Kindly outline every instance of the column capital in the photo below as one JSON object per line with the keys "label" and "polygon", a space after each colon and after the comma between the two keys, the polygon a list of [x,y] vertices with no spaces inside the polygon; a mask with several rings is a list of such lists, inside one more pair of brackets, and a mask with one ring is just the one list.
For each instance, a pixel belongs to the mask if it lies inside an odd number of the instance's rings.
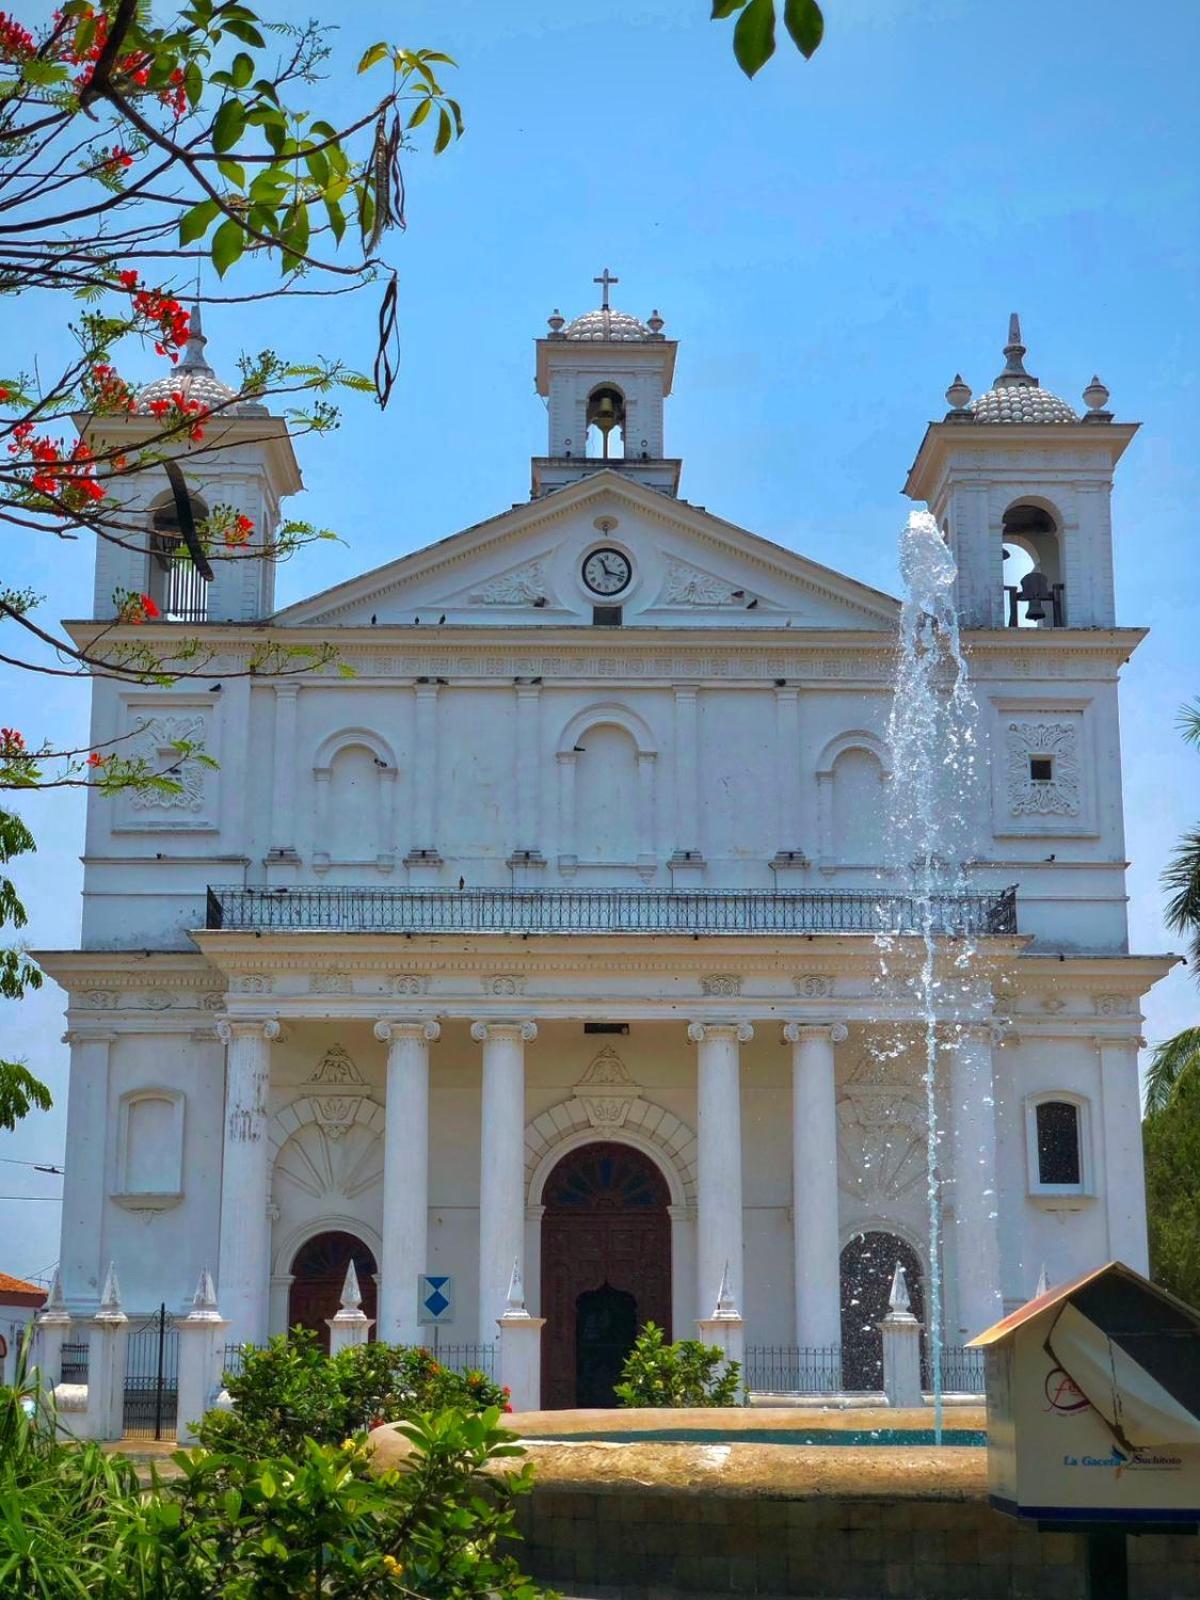
{"label": "column capital", "polygon": [[748,1022],[694,1021],[688,1024],[687,1035],[690,1042],[700,1044],[710,1040],[727,1040],[740,1044],[750,1042],[754,1036],[754,1027]]}
{"label": "column capital", "polygon": [[117,1032],[111,1030],[80,1028],[69,1028],[62,1036],[62,1042],[70,1045],[88,1043],[101,1043],[110,1045],[116,1042],[119,1036]]}
{"label": "column capital", "polygon": [[503,1039],[528,1043],[536,1040],[538,1033],[537,1024],[531,1020],[520,1020],[516,1021],[500,1020],[485,1021],[481,1020],[471,1023],[470,1033],[473,1040],[478,1043],[485,1043],[492,1040]]}
{"label": "column capital", "polygon": [[795,1046],[807,1040],[823,1040],[835,1045],[845,1042],[848,1037],[848,1026],[842,1022],[802,1022],[793,1020],[786,1023],[782,1031],[784,1041]]}
{"label": "column capital", "polygon": [[373,1029],[374,1037],[381,1042],[388,1043],[401,1040],[422,1040],[429,1043],[437,1042],[441,1035],[441,1024],[433,1018],[407,1018],[403,1019],[381,1018],[375,1022]]}
{"label": "column capital", "polygon": [[219,1039],[227,1044],[235,1039],[244,1038],[262,1038],[268,1042],[278,1041],[282,1036],[283,1031],[281,1022],[277,1019],[230,1019],[216,1021],[215,1030]]}

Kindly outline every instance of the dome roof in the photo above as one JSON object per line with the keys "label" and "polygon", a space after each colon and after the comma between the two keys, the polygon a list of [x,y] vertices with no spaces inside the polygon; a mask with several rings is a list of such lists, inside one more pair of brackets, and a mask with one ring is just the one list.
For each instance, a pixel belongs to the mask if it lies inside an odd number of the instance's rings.
{"label": "dome roof", "polygon": [[[1027,373],[1024,366],[1025,347],[1022,341],[1019,315],[1012,313],[1009,323],[1008,342],[1004,348],[1006,365],[989,390],[971,401],[969,389],[958,374],[945,394],[953,408],[946,419],[988,424],[1055,424],[1080,422],[1080,417],[1067,402],[1041,387],[1037,378]],[[1108,399],[1107,390],[1102,390],[1102,403]]]}
{"label": "dome roof", "polygon": [[143,414],[149,413],[153,403],[160,400],[170,402],[173,394],[182,393],[186,399],[199,402],[207,411],[226,404],[235,398],[237,392],[219,379],[203,354],[207,341],[202,329],[200,307],[194,304],[190,314],[189,335],[182,357],[169,374],[155,380],[138,392],[137,411]]}
{"label": "dome roof", "polygon": [[569,322],[563,330],[563,336],[568,339],[584,341],[634,341],[650,339],[652,335],[650,328],[630,314],[609,308],[600,308],[583,314]]}
{"label": "dome roof", "polygon": [[992,388],[970,403],[967,408],[978,423],[1023,423],[1030,424],[1076,422],[1080,418],[1067,402],[1038,386],[1036,379],[1029,379],[1026,384]]}

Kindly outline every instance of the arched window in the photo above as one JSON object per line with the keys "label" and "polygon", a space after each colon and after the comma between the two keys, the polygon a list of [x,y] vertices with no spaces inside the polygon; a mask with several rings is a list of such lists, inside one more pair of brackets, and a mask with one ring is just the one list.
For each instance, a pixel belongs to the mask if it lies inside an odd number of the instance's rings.
{"label": "arched window", "polygon": [[330,762],[328,842],[324,846],[334,860],[349,861],[357,859],[374,860],[382,847],[379,835],[380,813],[380,772],[375,756],[365,746],[349,744],[340,749]]}
{"label": "arched window", "polygon": [[[918,1255],[906,1241],[889,1232],[874,1230],[858,1233],[847,1242],[840,1254],[842,1362],[842,1386],[849,1391],[875,1391],[883,1389],[882,1336],[878,1324],[887,1313],[892,1281],[897,1263],[904,1268],[912,1312],[924,1327],[923,1273]],[[923,1369],[925,1365],[925,1338],[921,1336]]]}
{"label": "arched window", "polygon": [[1087,1113],[1087,1103],[1078,1097],[1058,1091],[1032,1097],[1027,1104],[1027,1148],[1030,1194],[1047,1196],[1086,1194],[1090,1189]]}
{"label": "arched window", "polygon": [[1065,625],[1065,589],[1062,579],[1061,547],[1057,522],[1048,509],[1034,503],[1017,502],[1004,513],[1002,528],[1005,591],[1007,599],[1007,620],[1009,627],[1048,627]]}
{"label": "arched window", "polygon": [[842,750],[833,764],[831,809],[833,857],[836,862],[848,864],[869,864],[878,862],[881,857],[882,799],[883,771],[879,760],[872,751],[857,746]]}
{"label": "arched window", "polygon": [[602,723],[591,726],[580,738],[575,781],[576,811],[576,852],[581,862],[627,862],[636,860],[639,852],[638,808],[638,752],[633,738],[624,727]]}
{"label": "arched window", "polygon": [[[178,509],[173,497],[164,498],[152,511],[150,522],[150,574],[148,591],[167,621],[205,621],[208,615],[208,582],[200,576],[188,552],[181,533]],[[189,502],[194,523],[199,524],[209,516],[208,508],[197,496],[189,496]]]}

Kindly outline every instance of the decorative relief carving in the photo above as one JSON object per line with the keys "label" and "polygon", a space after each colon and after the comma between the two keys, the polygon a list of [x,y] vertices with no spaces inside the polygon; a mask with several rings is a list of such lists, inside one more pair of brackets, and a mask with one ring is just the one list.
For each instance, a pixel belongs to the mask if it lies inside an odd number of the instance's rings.
{"label": "decorative relief carving", "polygon": [[818,999],[832,996],[835,986],[835,981],[831,976],[817,975],[800,975],[793,978],[793,985],[796,995],[801,998]]}
{"label": "decorative relief carving", "polygon": [[353,993],[353,984],[349,974],[343,972],[327,971],[310,974],[307,992],[311,994],[348,995]]}
{"label": "decorative relief carving", "polygon": [[170,992],[157,989],[152,989],[144,992],[141,998],[141,1004],[146,1010],[159,1011],[172,1008],[178,1003],[180,997]]}
{"label": "decorative relief carving", "polygon": [[155,787],[130,789],[127,793],[128,802],[133,810],[179,810],[198,812],[204,803],[206,765],[190,756],[181,756],[171,748],[178,743],[203,745],[206,729],[206,717],[198,713],[139,718],[127,752],[132,759],[145,761],[153,773],[167,771],[177,789],[165,790]]}
{"label": "decorative relief carving", "polygon": [[[1015,815],[1078,817],[1081,807],[1081,777],[1078,746],[1079,727],[1076,721],[1011,721],[1006,724],[1009,810]],[[1042,778],[1032,777],[1032,763],[1039,758],[1049,760],[1049,776]]]}
{"label": "decorative relief carving", "polygon": [[506,573],[500,574],[490,579],[479,589],[470,593],[470,600],[474,603],[486,605],[511,605],[528,604],[548,597],[550,587],[546,575],[543,559],[539,557]]}
{"label": "decorative relief carving", "polygon": [[718,997],[736,997],[741,994],[743,980],[741,976],[736,974],[713,974],[701,977],[700,982],[702,993],[707,996]]}
{"label": "decorative relief carving", "polygon": [[217,990],[204,993],[200,999],[200,1004],[203,1009],[214,1012],[224,1010],[226,998],[225,992]]}
{"label": "decorative relief carving", "polygon": [[1122,994],[1102,994],[1094,997],[1095,1009],[1100,1016],[1124,1016],[1136,1014],[1137,1007],[1133,997]]}
{"label": "decorative relief carving", "polygon": [[615,1128],[624,1124],[635,1101],[640,1098],[640,1089],[632,1079],[620,1058],[611,1047],[605,1047],[592,1061],[575,1087],[574,1096],[581,1104],[591,1125],[596,1128]]}
{"label": "decorative relief carving", "polygon": [[286,1141],[275,1160],[274,1179],[325,1205],[327,1211],[353,1209],[329,1203],[333,1197],[350,1203],[383,1181],[383,1144],[378,1132],[366,1125],[332,1124],[322,1120],[318,1109],[318,1121],[305,1124]]}
{"label": "decorative relief carving", "polygon": [[107,989],[94,989],[84,992],[84,1003],[88,1008],[101,1010],[114,1009],[117,1003],[117,996],[115,992]]}
{"label": "decorative relief carving", "polygon": [[668,603],[709,607],[738,604],[733,585],[728,582],[678,559],[673,559],[668,562],[663,598]]}
{"label": "decorative relief carving", "polygon": [[428,992],[429,979],[426,975],[397,973],[389,975],[386,981],[388,992],[397,996],[420,996]]}
{"label": "decorative relief carving", "polygon": [[525,976],[520,974],[487,974],[480,979],[484,995],[499,997],[515,997],[525,994],[527,980]]}
{"label": "decorative relief carving", "polygon": [[306,1083],[317,1121],[329,1139],[339,1140],[356,1121],[360,1102],[369,1096],[369,1090],[361,1073],[346,1050],[336,1043],[323,1056]]}
{"label": "decorative relief carving", "polygon": [[230,987],[234,992],[244,994],[269,994],[273,992],[274,982],[273,976],[266,974],[243,973],[234,975],[231,979]]}
{"label": "decorative relief carving", "polygon": [[858,1064],[838,1095],[839,1186],[879,1215],[926,1180],[926,1123],[922,1086],[914,1079],[899,1075],[896,1062],[884,1063],[868,1055]]}

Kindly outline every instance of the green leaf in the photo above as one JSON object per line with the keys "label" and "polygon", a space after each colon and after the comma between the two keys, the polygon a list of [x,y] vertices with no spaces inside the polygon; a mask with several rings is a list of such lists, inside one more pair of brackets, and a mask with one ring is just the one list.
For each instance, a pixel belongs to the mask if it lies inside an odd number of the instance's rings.
{"label": "green leaf", "polygon": [[453,125],[450,115],[444,107],[440,107],[438,115],[438,131],[434,146],[434,153],[439,154],[445,150],[452,140],[453,136]]}
{"label": "green leaf", "polygon": [[240,100],[228,99],[220,107],[213,126],[213,147],[218,152],[224,152],[234,147],[243,134],[246,124],[246,111]]}
{"label": "green leaf", "polygon": [[817,0],[785,0],[784,20],[788,33],[806,59],[810,59],[822,42],[824,27],[823,15]]}
{"label": "green leaf", "polygon": [[371,67],[389,56],[391,50],[385,42],[379,42],[366,50],[359,62],[357,70],[360,74],[366,71]]}
{"label": "green leaf", "polygon": [[245,245],[245,234],[241,224],[232,219],[228,219],[215,231],[211,246],[211,254],[214,266],[219,276],[223,277],[230,266],[234,264],[242,255]]}
{"label": "green leaf", "polygon": [[752,78],[771,56],[775,48],[775,23],[774,0],[749,0],[735,27],[733,45],[736,59],[747,76]]}
{"label": "green leaf", "polygon": [[204,86],[204,80],[199,64],[193,59],[185,69],[184,78],[184,85],[186,97],[190,108],[194,109],[198,105],[202,95]]}
{"label": "green leaf", "polygon": [[343,237],[346,226],[346,219],[343,209],[337,200],[326,198],[325,207],[331,231],[335,240],[340,243]]}
{"label": "green leaf", "polygon": [[215,200],[206,200],[196,205],[181,218],[179,225],[179,241],[181,246],[186,245],[202,237],[220,212],[220,208]]}
{"label": "green leaf", "polygon": [[711,20],[720,20],[728,17],[741,8],[746,4],[746,0],[713,0],[713,4],[711,16]]}
{"label": "green leaf", "polygon": [[431,98],[427,97],[418,102],[408,120],[407,126],[410,130],[420,125],[427,117],[432,108],[433,102]]}
{"label": "green leaf", "polygon": [[64,66],[35,57],[24,62],[21,68],[21,78],[28,84],[41,87],[63,81],[67,76],[67,70]]}
{"label": "green leaf", "polygon": [[239,189],[245,189],[245,169],[241,164],[235,161],[224,159],[217,162],[218,170],[225,179]]}
{"label": "green leaf", "polygon": [[223,29],[241,41],[255,48],[261,49],[265,48],[265,41],[258,29],[247,22],[222,19]]}
{"label": "green leaf", "polygon": [[254,74],[255,64],[251,56],[244,52],[239,52],[234,58],[230,71],[230,76],[235,87],[239,89],[245,88],[250,82]]}

